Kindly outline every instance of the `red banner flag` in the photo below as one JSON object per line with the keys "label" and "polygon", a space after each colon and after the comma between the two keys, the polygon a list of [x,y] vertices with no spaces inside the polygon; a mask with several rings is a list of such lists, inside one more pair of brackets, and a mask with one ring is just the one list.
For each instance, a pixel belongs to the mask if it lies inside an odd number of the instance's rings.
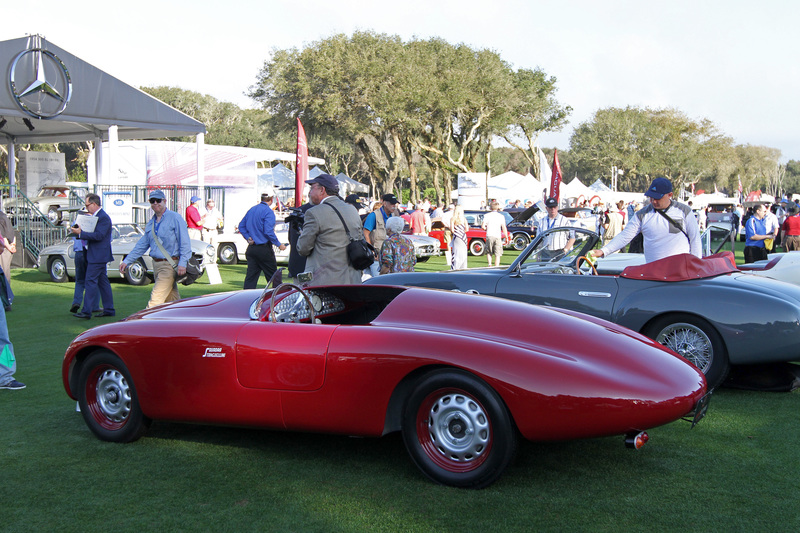
{"label": "red banner flag", "polygon": [[554,150],[554,157],[551,178],[550,197],[554,198],[559,201],[560,187],[562,176],[560,166],[557,154],[557,150]]}
{"label": "red banner flag", "polygon": [[303,126],[299,118],[297,120],[297,140],[296,165],[295,196],[294,207],[300,207],[303,203],[303,192],[306,185],[305,181],[309,179],[307,140]]}

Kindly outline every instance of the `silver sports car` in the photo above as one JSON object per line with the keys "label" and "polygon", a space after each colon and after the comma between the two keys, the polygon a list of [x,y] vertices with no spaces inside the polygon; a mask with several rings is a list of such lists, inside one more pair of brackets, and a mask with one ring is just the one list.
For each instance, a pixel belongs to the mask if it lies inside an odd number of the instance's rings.
{"label": "silver sports car", "polygon": [[[112,225],[112,251],[114,258],[107,266],[108,278],[117,278],[124,277],[127,282],[132,285],[144,285],[148,284],[153,273],[152,259],[146,254],[133,264],[129,265],[124,274],[120,274],[119,269],[120,262],[133,248],[144,232],[138,225],[130,223]],[[44,248],[40,253],[38,259],[38,270],[49,274],[52,281],[57,282],[64,282],[75,277],[74,249],[73,251],[74,239],[70,235],[60,243]],[[213,261],[215,252],[213,247],[203,241],[191,240],[192,253],[201,265]]]}

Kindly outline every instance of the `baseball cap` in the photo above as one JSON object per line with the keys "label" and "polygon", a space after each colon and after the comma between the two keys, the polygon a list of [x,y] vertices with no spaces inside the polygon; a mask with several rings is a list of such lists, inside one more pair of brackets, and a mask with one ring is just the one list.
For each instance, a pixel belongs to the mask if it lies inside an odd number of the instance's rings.
{"label": "baseball cap", "polygon": [[558,207],[558,202],[559,201],[554,198],[551,197],[546,199],[545,204],[546,207]]}
{"label": "baseball cap", "polygon": [[673,188],[671,182],[667,178],[661,177],[656,177],[653,181],[648,189],[645,193],[645,196],[655,199],[661,199],[664,195],[672,192]]}
{"label": "baseball cap", "polygon": [[316,183],[328,189],[333,189],[338,191],[339,187],[338,181],[332,176],[328,174],[321,174],[311,180],[307,180],[306,183],[310,185]]}
{"label": "baseball cap", "polygon": [[399,203],[399,201],[395,195],[393,194],[384,194],[381,199],[384,201],[389,202],[394,205]]}
{"label": "baseball cap", "polygon": [[166,200],[166,197],[164,192],[158,189],[154,189],[156,190],[152,190],[149,194],[149,199],[157,199]]}
{"label": "baseball cap", "polygon": [[350,204],[354,206],[358,209],[360,209],[364,208],[364,206],[360,201],[360,197],[356,194],[350,194],[345,198],[345,202]]}
{"label": "baseball cap", "polygon": [[197,196],[192,196],[190,200],[190,203],[194,203],[201,200],[201,198]]}
{"label": "baseball cap", "polygon": [[275,197],[275,191],[273,187],[268,185],[262,188],[261,196]]}

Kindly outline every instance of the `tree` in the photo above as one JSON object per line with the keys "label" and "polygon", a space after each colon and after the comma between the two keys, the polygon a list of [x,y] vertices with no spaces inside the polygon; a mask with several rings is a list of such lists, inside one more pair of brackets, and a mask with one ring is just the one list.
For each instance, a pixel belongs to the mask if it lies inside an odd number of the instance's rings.
{"label": "tree", "polygon": [[[541,179],[541,164],[537,142],[540,133],[546,131],[561,131],[573,109],[569,106],[562,106],[554,98],[556,77],[548,78],[542,70],[522,69],[514,73],[513,80],[514,93],[507,109],[506,128],[499,134],[507,143],[518,150],[525,158],[532,174],[537,179]],[[517,138],[522,138],[526,144],[517,143]]]}

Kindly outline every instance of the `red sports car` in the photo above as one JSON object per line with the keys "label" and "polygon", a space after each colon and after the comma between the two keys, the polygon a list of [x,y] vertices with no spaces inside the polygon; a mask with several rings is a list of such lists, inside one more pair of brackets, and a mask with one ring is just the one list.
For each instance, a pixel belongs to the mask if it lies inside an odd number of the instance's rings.
{"label": "red sports car", "polygon": [[155,419],[377,437],[399,430],[414,462],[430,479],[446,485],[479,488],[496,481],[513,457],[518,435],[531,440],[560,440],[621,434],[646,440],[642,431],[693,414],[697,420],[705,410],[706,383],[703,374],[679,356],[651,340],[608,322],[569,311],[532,306],[502,299],[426,289],[373,285],[302,288],[284,283],[275,290],[230,292],[183,300],[136,313],[125,320],[85,331],[70,344],[63,362],[63,379],[68,395],[77,400],[87,425],[100,439],[124,443],[138,439]]}

